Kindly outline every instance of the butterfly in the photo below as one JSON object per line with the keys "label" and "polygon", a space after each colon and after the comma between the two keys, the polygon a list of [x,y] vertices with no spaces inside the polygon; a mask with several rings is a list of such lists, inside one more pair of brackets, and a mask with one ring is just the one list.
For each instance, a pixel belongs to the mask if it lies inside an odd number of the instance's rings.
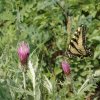
{"label": "butterfly", "polygon": [[87,30],[85,25],[80,25],[73,35],[72,36],[72,37],[68,46],[67,53],[69,57],[75,56],[82,57],[86,57],[91,55],[91,50],[87,48],[86,43],[86,34]]}

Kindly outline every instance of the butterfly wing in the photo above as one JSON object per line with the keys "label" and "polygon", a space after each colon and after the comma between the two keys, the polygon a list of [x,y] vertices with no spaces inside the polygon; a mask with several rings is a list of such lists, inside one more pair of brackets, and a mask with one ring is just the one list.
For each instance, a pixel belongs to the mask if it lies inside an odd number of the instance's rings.
{"label": "butterfly wing", "polygon": [[86,49],[86,45],[85,47],[86,43],[86,35],[85,37],[86,33],[86,27],[82,25],[83,26],[79,27],[77,31],[78,31],[79,35],[79,37],[77,41],[78,41],[78,46],[77,44],[78,50],[81,54],[83,56],[85,56],[87,54]]}
{"label": "butterfly wing", "polygon": [[85,43],[86,43],[86,36],[85,38],[86,31],[86,27],[82,25],[79,27],[78,28],[76,32],[75,32],[70,42],[68,49],[68,55],[71,56],[72,55],[81,57],[79,56],[86,56],[87,55]]}

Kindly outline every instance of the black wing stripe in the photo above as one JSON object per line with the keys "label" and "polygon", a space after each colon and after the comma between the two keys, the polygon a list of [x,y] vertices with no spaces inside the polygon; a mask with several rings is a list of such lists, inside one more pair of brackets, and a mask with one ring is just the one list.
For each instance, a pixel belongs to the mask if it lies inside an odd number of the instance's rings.
{"label": "black wing stripe", "polygon": [[78,44],[77,40],[74,38],[72,38],[72,42],[73,41],[77,44]]}
{"label": "black wing stripe", "polygon": [[75,48],[77,47],[71,42],[70,41],[70,45],[77,50],[77,52],[81,54],[81,52],[77,49],[79,48]]}
{"label": "black wing stripe", "polygon": [[78,34],[74,34],[75,36],[75,37],[79,38],[79,35]]}

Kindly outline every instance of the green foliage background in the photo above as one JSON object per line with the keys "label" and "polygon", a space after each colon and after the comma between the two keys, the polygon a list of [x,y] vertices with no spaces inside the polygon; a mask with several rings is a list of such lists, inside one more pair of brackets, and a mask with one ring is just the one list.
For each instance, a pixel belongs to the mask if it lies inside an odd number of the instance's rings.
{"label": "green foliage background", "polygon": [[[88,77],[91,77],[96,70],[100,69],[100,0],[82,0],[84,1],[78,0],[43,0],[0,0],[0,100],[83,100],[89,95],[94,92],[95,88],[97,87],[96,84],[97,81],[100,80],[99,78],[92,78],[81,92],[78,95],[77,92],[85,81],[86,81]],[[76,58],[69,59],[61,56],[56,58],[54,63],[51,61],[52,55],[55,51],[60,50],[66,51],[68,45],[67,44],[68,33],[67,33],[65,24],[63,23],[64,19],[63,12],[61,8],[57,5],[56,1],[63,7],[63,9],[70,12],[71,16],[72,23],[71,24],[72,34],[77,28],[81,24],[87,25],[88,29],[86,36],[88,37],[87,42],[88,47],[92,48],[92,57],[82,58],[84,59]],[[23,88],[22,78],[22,74],[19,68],[19,62],[17,54],[17,46],[20,41],[25,41],[29,43],[30,47],[30,58],[34,66],[38,62],[38,67],[36,73],[36,96],[33,95],[33,91],[31,79],[28,71],[26,78],[27,89],[25,91]],[[71,67],[71,74],[73,80],[72,84],[74,84],[75,91],[72,93],[69,91],[68,80],[61,70],[61,60],[68,59],[69,62]],[[45,77],[48,78],[49,84],[52,84],[52,91],[48,92],[50,87],[50,85],[47,89],[47,85],[48,84],[44,85]]]}

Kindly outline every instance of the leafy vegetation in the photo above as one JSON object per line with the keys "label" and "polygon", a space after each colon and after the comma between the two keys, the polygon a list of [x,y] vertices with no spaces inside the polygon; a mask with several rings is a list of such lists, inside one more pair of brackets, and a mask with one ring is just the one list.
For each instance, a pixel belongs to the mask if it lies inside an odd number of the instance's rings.
{"label": "leafy vegetation", "polygon": [[[99,100],[100,98],[100,91],[96,91],[98,87],[97,83],[100,85],[100,46],[100,0],[82,0],[84,1],[76,0],[0,0],[0,100],[84,100],[88,98]],[[53,56],[56,51],[62,51],[66,52],[68,45],[68,39],[69,35],[68,28],[65,24],[68,18],[70,15],[70,22],[71,22],[70,26],[71,30],[70,34],[73,34],[79,25],[84,24],[88,27],[87,34],[86,33],[87,41],[86,46],[92,49],[92,57],[87,57],[82,59],[77,57],[75,58],[68,58],[66,54],[65,56],[61,55]],[[25,73],[26,83],[26,89],[23,88],[23,75],[19,67],[20,65],[17,52],[18,45],[21,41],[25,41],[29,43],[30,49],[30,54],[28,67],[27,73]],[[61,68],[61,62],[65,60],[69,62],[71,68],[71,72],[70,77],[66,76],[63,72]],[[64,18],[66,14],[66,19]]]}

